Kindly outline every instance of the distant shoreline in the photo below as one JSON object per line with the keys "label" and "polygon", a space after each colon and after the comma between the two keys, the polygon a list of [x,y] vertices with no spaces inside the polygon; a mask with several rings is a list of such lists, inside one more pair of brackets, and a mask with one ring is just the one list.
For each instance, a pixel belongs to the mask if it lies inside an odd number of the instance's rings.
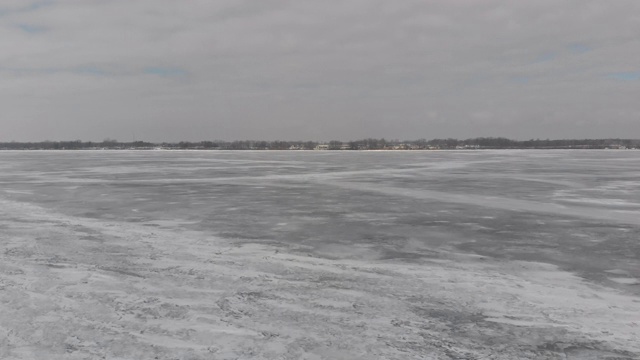
{"label": "distant shoreline", "polygon": [[45,151],[68,152],[74,151],[83,152],[111,151],[115,152],[122,151],[138,151],[157,152],[164,151],[177,152],[181,151],[202,152],[297,152],[366,152],[415,152],[462,151],[466,152],[471,151],[505,150],[537,150],[541,151],[558,150],[586,151],[593,150],[615,150],[619,151],[632,150],[640,150],[640,148],[563,148],[551,147],[549,148],[487,148],[465,149],[446,148],[438,149],[350,149],[346,150],[336,149],[299,149],[295,150],[285,149],[201,149],[189,148],[185,149],[177,148],[155,148],[151,149],[145,148],[94,148],[62,149],[34,148],[13,149],[0,148],[0,151],[17,151],[32,152]]}
{"label": "distant shoreline", "polygon": [[0,150],[263,150],[268,151],[279,150],[300,151],[304,150],[329,151],[352,151],[356,150],[373,151],[383,150],[394,151],[466,150],[496,150],[500,149],[511,150],[597,150],[609,149],[624,150],[640,149],[640,139],[567,139],[551,140],[547,139],[515,140],[498,137],[482,137],[462,140],[451,138],[444,139],[392,140],[370,138],[350,141],[343,141],[333,140],[324,142],[314,141],[279,141],[247,140],[225,141],[220,140],[192,142],[187,141],[158,143],[142,141],[121,142],[116,140],[108,139],[98,142],[76,140],[72,141],[12,142],[0,142]]}

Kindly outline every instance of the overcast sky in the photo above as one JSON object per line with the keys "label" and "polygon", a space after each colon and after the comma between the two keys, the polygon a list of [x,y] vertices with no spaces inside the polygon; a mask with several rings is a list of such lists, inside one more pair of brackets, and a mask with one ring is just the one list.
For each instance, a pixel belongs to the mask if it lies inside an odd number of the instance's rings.
{"label": "overcast sky", "polygon": [[520,139],[539,138],[640,138],[640,1],[536,0],[522,1],[384,0],[0,0],[0,141],[83,140],[100,141],[104,139],[162,141],[226,139],[346,140],[373,137],[408,139],[450,137],[502,136]]}

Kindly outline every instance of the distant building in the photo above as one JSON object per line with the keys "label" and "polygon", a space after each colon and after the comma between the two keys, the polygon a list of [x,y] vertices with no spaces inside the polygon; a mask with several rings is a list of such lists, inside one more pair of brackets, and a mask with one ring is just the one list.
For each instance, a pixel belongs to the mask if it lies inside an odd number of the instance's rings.
{"label": "distant building", "polygon": [[604,149],[614,149],[623,150],[627,149],[627,147],[623,145],[617,144],[613,144],[608,146]]}
{"label": "distant building", "polygon": [[313,149],[316,150],[329,150],[329,145],[327,144],[319,144]]}

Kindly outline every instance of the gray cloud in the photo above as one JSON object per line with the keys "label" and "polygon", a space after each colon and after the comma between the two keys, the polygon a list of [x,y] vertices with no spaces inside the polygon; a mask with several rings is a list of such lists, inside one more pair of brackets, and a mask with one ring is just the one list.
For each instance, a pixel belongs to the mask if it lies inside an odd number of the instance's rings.
{"label": "gray cloud", "polygon": [[640,88],[640,4],[636,1],[505,1],[491,0],[471,2],[409,0],[397,1],[373,0],[322,1],[290,0],[181,0],[69,0],[47,1],[4,0],[0,6],[0,93],[2,108],[0,140],[16,140],[129,138],[134,131],[138,138],[153,141],[253,138],[276,139],[344,139],[368,137],[411,138],[494,136],[525,138],[640,137],[640,108],[636,99]]}

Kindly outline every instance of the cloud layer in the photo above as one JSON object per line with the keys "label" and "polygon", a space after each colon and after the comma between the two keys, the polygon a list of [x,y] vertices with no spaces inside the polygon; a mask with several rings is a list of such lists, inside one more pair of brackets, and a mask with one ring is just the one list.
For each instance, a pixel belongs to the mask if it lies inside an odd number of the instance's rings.
{"label": "cloud layer", "polygon": [[4,0],[0,5],[0,95],[2,106],[0,141],[119,138],[127,141],[134,132],[139,140],[158,141],[221,139],[347,139],[368,137],[407,138],[502,136],[521,138],[640,137],[640,63],[640,1],[499,1],[349,0],[345,1],[269,0],[191,0],[70,0],[44,1]]}

